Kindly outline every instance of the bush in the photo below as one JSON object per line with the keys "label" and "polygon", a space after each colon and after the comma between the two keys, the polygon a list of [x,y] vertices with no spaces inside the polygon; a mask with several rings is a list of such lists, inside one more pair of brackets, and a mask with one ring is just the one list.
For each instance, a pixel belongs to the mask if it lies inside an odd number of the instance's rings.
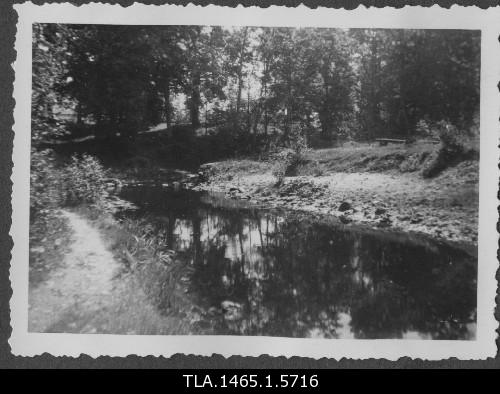
{"label": "bush", "polygon": [[302,152],[291,149],[284,149],[276,155],[275,160],[276,162],[272,171],[273,175],[276,177],[279,184],[282,183],[284,178],[288,176],[292,176],[297,175],[297,170],[300,165],[305,164],[306,161]]}
{"label": "bush", "polygon": [[99,202],[106,193],[106,187],[105,183],[106,173],[99,161],[95,158],[84,153],[81,157],[75,155],[71,157],[70,163],[63,171],[64,175],[62,189],[65,204],[72,205],[83,203],[93,204]]}
{"label": "bush", "polygon": [[308,150],[306,140],[302,131],[298,128],[292,128],[289,137],[289,141],[288,143],[289,147],[282,150],[276,155],[274,159],[276,162],[272,172],[277,179],[277,184],[282,184],[284,177],[297,175],[298,166],[305,164],[307,162],[305,156]]}
{"label": "bush", "polygon": [[422,172],[423,177],[427,178],[435,176],[448,167],[461,160],[466,155],[467,150],[464,144],[463,138],[455,126],[445,121],[440,121],[436,126],[437,136],[441,142],[439,147]]}
{"label": "bush", "polygon": [[48,150],[38,151],[32,150],[31,155],[30,192],[30,219],[34,220],[49,214],[51,210],[64,205],[76,205],[82,203],[94,204],[101,201],[106,194],[105,178],[106,174],[104,169],[97,159],[85,154],[80,157],[73,156],[66,167],[58,167],[52,151]]}
{"label": "bush", "polygon": [[276,162],[273,168],[272,173],[277,179],[278,182],[282,182],[283,178],[291,173],[295,162],[295,168],[297,159],[294,151],[290,149],[285,149],[280,152],[276,155],[274,159]]}

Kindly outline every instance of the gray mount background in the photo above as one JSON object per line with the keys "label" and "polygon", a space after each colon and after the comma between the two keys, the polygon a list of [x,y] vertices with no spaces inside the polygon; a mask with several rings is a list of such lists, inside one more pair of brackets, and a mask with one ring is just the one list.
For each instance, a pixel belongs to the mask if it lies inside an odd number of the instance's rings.
{"label": "gray mount background", "polygon": [[[46,354],[35,357],[14,357],[7,342],[11,332],[9,301],[12,294],[9,279],[10,253],[13,244],[9,234],[11,222],[11,178],[12,163],[13,117],[14,101],[12,97],[14,74],[11,64],[15,59],[14,43],[16,30],[17,16],[11,5],[24,2],[19,0],[0,0],[0,6],[0,368],[193,368],[197,369],[210,368],[278,368],[283,369],[306,368],[496,368],[500,368],[500,359],[498,351],[496,358],[483,361],[460,361],[453,359],[437,362],[427,362],[405,358],[395,362],[384,360],[365,360],[361,361],[346,359],[339,361],[324,358],[320,360],[296,357],[291,358],[262,356],[257,358],[235,356],[228,358],[215,355],[210,357],[175,355],[171,358],[130,356],[125,358],[113,357],[101,357],[94,359],[88,356],[82,356],[78,358],[62,357],[58,358]],[[258,6],[283,5],[293,7],[302,3],[311,8],[322,7],[353,9],[360,5],[380,7],[391,6],[399,8],[406,5],[431,6],[435,4],[448,8],[452,5],[476,5],[483,8],[499,5],[499,0],[423,1],[371,0],[366,1],[346,0],[275,0],[271,1],[255,0],[229,0],[153,1],[141,0],[145,4],[162,4],[166,3],[184,5],[191,3],[202,5],[212,4],[235,7],[239,4],[246,6]],[[95,0],[99,2],[127,6],[133,4],[134,0],[118,1]],[[34,4],[55,3],[63,3],[64,1],[46,1],[32,0]],[[67,1],[78,6],[92,1]],[[497,289],[497,302],[496,319],[500,316],[498,305],[499,298]],[[497,349],[500,343],[497,337]],[[497,272],[497,281],[500,277]]]}

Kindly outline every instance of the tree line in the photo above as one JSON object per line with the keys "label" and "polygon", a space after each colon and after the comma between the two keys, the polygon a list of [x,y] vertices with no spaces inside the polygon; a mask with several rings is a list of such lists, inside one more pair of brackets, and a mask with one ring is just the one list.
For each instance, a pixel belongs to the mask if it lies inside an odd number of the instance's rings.
{"label": "tree line", "polygon": [[232,28],[201,26],[133,26],[34,24],[33,29],[33,65],[32,130],[34,141],[56,134],[64,127],[56,115],[57,110],[69,107],[76,115],[76,124],[91,125],[95,134],[121,133],[129,136],[148,126],[164,122],[169,128],[183,123],[192,129],[225,127],[237,134],[269,136],[278,133],[284,139],[297,132],[331,141],[341,138],[368,140],[385,136],[413,138],[440,121],[447,121],[466,133],[476,121],[479,103],[480,33],[476,31],[456,30],[410,30],[242,27]]}

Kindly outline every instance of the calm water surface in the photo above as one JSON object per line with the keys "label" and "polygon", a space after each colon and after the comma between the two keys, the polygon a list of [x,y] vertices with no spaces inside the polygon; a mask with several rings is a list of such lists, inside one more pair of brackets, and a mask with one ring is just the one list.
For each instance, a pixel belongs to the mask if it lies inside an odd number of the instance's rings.
{"label": "calm water surface", "polygon": [[[139,209],[120,214],[135,219],[147,220],[154,232],[164,238],[167,248],[175,251],[176,258],[190,268],[185,291],[200,317],[193,325],[193,333],[340,338],[475,339],[477,258],[472,253],[424,238],[399,233],[345,226],[330,219],[318,219],[310,215],[260,209],[212,194],[170,190],[152,186],[124,188],[122,197],[136,204]],[[159,301],[156,308],[168,315],[168,303]]]}

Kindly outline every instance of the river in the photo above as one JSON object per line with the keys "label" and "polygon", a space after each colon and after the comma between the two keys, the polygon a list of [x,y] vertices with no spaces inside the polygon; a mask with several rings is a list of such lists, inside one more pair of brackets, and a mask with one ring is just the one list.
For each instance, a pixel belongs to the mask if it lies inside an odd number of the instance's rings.
{"label": "river", "polygon": [[[141,185],[125,187],[120,197],[135,204],[137,209],[123,211],[117,215],[119,219],[129,218],[146,222],[151,231],[164,239],[166,249],[174,251],[174,259],[186,269],[182,277],[184,292],[198,315],[192,325],[192,334],[254,335],[351,339],[387,338],[420,339],[474,339],[476,327],[476,295],[477,255],[472,251],[422,236],[385,230],[344,225],[332,218],[317,217],[310,214],[266,209],[226,198],[222,195]],[[155,300],[157,310],[165,316],[172,314],[172,303]]]}

